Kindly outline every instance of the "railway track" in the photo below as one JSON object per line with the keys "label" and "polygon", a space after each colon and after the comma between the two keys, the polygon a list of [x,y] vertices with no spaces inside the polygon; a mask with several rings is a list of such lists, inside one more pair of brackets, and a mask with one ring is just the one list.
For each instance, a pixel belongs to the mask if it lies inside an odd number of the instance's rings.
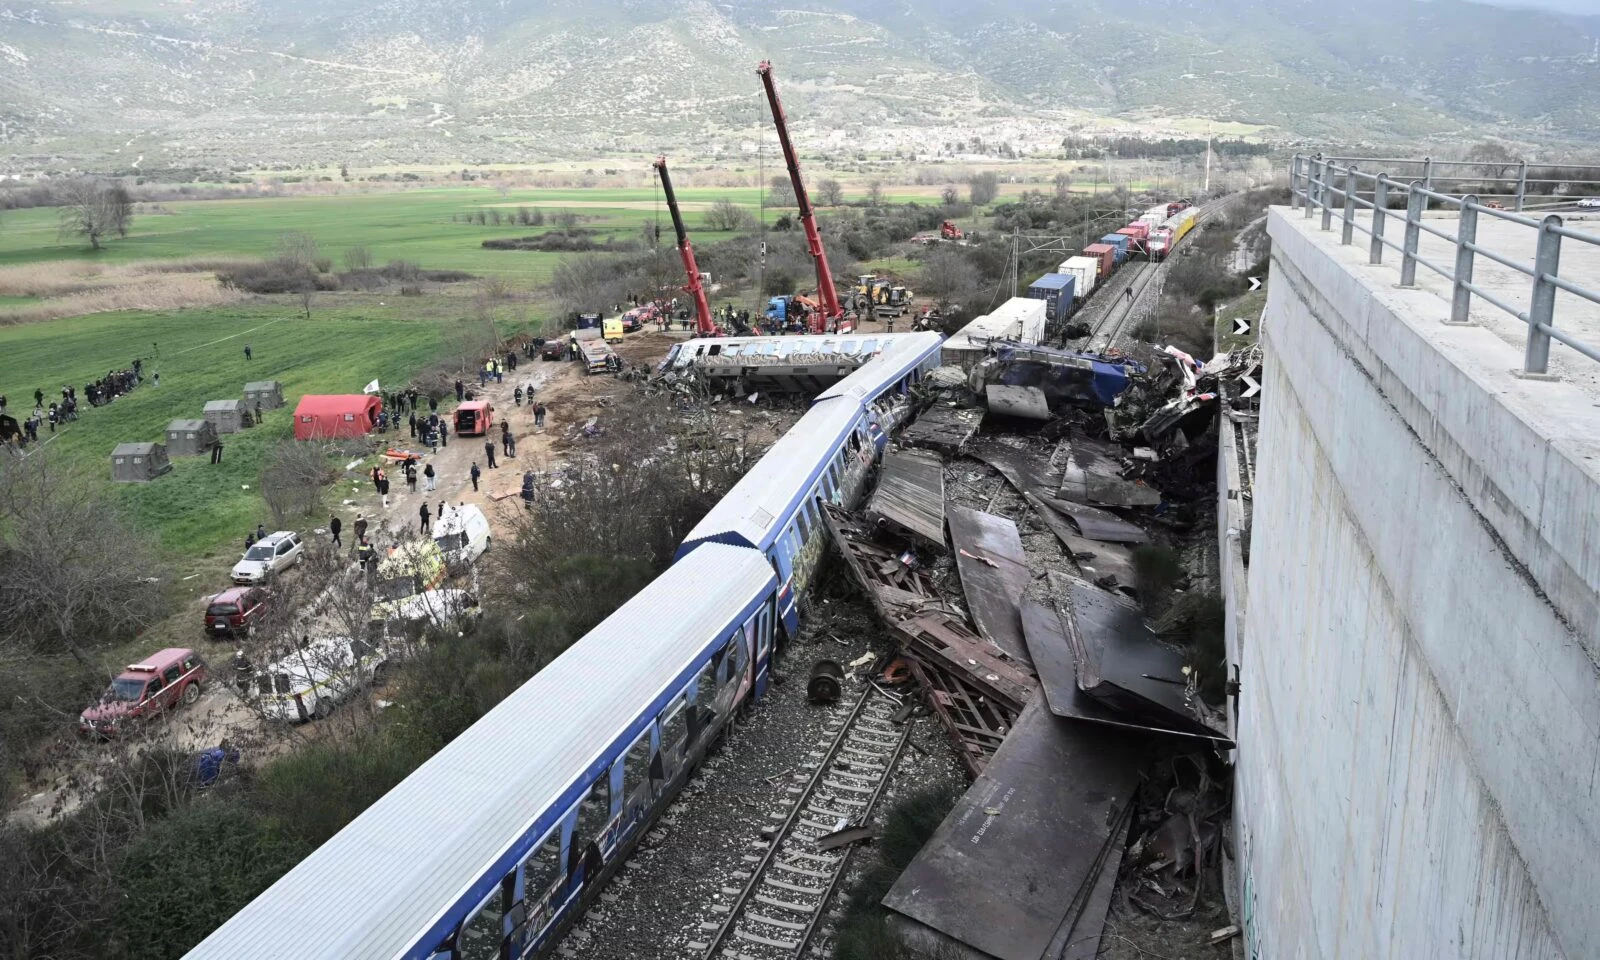
{"label": "railway track", "polygon": [[[1119,296],[1114,304],[1096,326],[1081,348],[1086,353],[1104,353],[1116,347],[1128,332],[1129,321],[1142,304],[1146,292],[1153,282],[1159,292],[1161,279],[1168,267],[1168,259],[1159,262],[1143,264],[1143,268],[1132,281],[1133,296],[1131,300],[1124,295]],[[1203,205],[1196,214],[1196,227],[1223,207],[1226,197]]]}
{"label": "railway track", "polygon": [[789,960],[803,956],[846,867],[853,844],[826,851],[818,842],[841,827],[866,825],[910,735],[911,723],[896,726],[890,719],[900,703],[871,684],[845,716],[830,721],[825,731],[833,736],[813,750],[793,777],[782,803],[786,809],[771,814],[777,823],[744,855],[745,866],[733,875],[743,886],[722,888],[733,901],[713,908],[723,916],[707,940],[689,944],[699,957],[738,960]]}

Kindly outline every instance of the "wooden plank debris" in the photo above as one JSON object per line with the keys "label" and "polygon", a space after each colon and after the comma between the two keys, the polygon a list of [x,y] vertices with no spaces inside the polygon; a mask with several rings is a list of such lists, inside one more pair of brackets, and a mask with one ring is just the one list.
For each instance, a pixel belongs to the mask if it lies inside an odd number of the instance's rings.
{"label": "wooden plank debris", "polygon": [[928,610],[947,609],[947,605],[921,568],[901,562],[901,550],[883,544],[876,530],[836,504],[823,503],[824,520],[835,543],[856,580],[885,622],[891,624]]}
{"label": "wooden plank debris", "polygon": [[993,698],[1016,714],[1030,698],[1037,687],[1032,674],[1022,665],[1003,658],[989,643],[972,631],[963,619],[953,613],[933,611],[898,622],[894,628],[908,651],[929,666],[958,675],[984,695]]}
{"label": "wooden plank debris", "polygon": [[961,760],[971,776],[976,777],[981,773],[1015,723],[1016,711],[1008,709],[998,701],[987,697],[955,674],[946,672],[911,655],[907,659],[917,682],[927,693],[929,703],[956,746]]}

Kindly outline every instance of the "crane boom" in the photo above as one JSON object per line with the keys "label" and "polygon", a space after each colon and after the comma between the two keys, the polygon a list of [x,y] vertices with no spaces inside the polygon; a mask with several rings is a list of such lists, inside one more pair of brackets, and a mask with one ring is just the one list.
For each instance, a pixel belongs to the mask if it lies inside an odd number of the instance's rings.
{"label": "crane boom", "polygon": [[823,245],[802,179],[797,155],[789,135],[786,119],[774,82],[770,61],[761,61],[758,69],[772,113],[799,209],[799,219],[807,240],[809,251],[814,260],[822,315],[817,319],[824,325],[842,316],[843,312]]}
{"label": "crane boom", "polygon": [[696,261],[672,186],[665,157],[661,155],[654,163],[659,175],[676,235],[677,246],[687,277],[685,289],[693,299],[696,312],[697,337],[716,337],[720,332],[713,322]]}

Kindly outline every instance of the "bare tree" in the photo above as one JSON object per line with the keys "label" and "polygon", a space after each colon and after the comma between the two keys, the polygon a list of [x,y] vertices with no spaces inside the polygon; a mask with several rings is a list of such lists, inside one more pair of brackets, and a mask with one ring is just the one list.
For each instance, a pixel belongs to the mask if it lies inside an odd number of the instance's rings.
{"label": "bare tree", "polygon": [[766,202],[768,206],[782,207],[797,206],[797,200],[793,185],[787,176],[773,176],[770,181]]}
{"label": "bare tree", "polygon": [[131,530],[113,504],[101,498],[92,485],[61,470],[48,453],[42,451],[22,460],[0,456],[0,570],[0,645],[69,653],[87,665],[90,644],[130,634],[158,617],[163,604],[158,584],[163,570],[149,544]]}
{"label": "bare tree", "polygon": [[287,231],[278,236],[277,259],[285,264],[304,268],[309,271],[320,258],[320,249],[316,240],[311,234],[301,231]]}
{"label": "bare tree", "polygon": [[1523,159],[1503,143],[1495,140],[1483,140],[1471,147],[1464,156],[1465,161],[1481,164],[1487,176],[1494,179],[1506,179],[1510,171],[1519,165]]}
{"label": "bare tree", "polygon": [[321,512],[323,488],[337,477],[328,460],[332,453],[326,442],[285,440],[276,444],[267,455],[260,482],[263,496],[272,512],[276,524],[285,525],[291,517],[316,515]]}
{"label": "bare tree", "polygon": [[571,234],[579,222],[579,216],[574,212],[565,210],[555,214],[552,218],[554,223],[562,233]]}
{"label": "bare tree", "polygon": [[884,198],[882,182],[875,178],[868,182],[868,188],[866,197],[868,205],[874,207],[881,206]]}
{"label": "bare tree", "polygon": [[347,270],[352,272],[371,268],[373,260],[370,250],[365,245],[357,245],[344,250],[343,260]]}
{"label": "bare tree", "polygon": [[840,206],[844,201],[844,192],[841,184],[836,179],[822,179],[818,184],[817,190],[818,202],[825,206]]}
{"label": "bare tree", "polygon": [[731,232],[753,229],[755,225],[755,218],[747,209],[726,198],[720,198],[714,202],[705,215],[705,223],[710,230]]}
{"label": "bare tree", "polygon": [[998,175],[991,171],[973,174],[969,180],[969,193],[971,202],[975,205],[980,206],[990,203],[998,196]]}
{"label": "bare tree", "polygon": [[961,248],[951,245],[940,245],[933,250],[921,269],[917,287],[918,292],[932,298],[942,314],[953,312],[956,307],[970,308],[981,292],[981,278],[979,272]]}
{"label": "bare tree", "polygon": [[941,198],[944,205],[948,206],[956,204],[959,200],[959,191],[955,185],[946,185],[941,192]]}
{"label": "bare tree", "polygon": [[1072,183],[1072,179],[1070,175],[1064,171],[1055,174],[1053,180],[1057,200],[1064,200],[1068,197]]}
{"label": "bare tree", "polygon": [[91,178],[81,178],[61,184],[57,189],[61,203],[60,228],[62,235],[80,236],[88,240],[94,250],[101,249],[104,240],[113,235],[125,237],[133,218],[133,203],[128,191],[120,183]]}

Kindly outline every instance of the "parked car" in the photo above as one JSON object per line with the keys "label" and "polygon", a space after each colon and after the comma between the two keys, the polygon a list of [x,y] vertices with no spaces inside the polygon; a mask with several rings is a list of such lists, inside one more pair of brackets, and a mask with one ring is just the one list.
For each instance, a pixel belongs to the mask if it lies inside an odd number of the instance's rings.
{"label": "parked car", "polygon": [[96,704],[81,712],[77,728],[78,735],[109,737],[127,732],[130,727],[163,711],[181,705],[191,705],[198,699],[207,676],[206,664],[198,654],[188,648],[168,648],[156,652],[141,662],[129,666],[115,678]]}
{"label": "parked car", "polygon": [[337,704],[346,700],[371,681],[387,659],[380,646],[347,637],[329,637],[310,642],[267,667],[257,675],[250,691],[268,718],[296,723],[327,715]]}
{"label": "parked car", "polygon": [[557,361],[562,360],[566,357],[567,343],[566,338],[557,338],[546,341],[540,350],[540,359],[548,361]]}
{"label": "parked car", "polygon": [[253,633],[255,625],[268,611],[269,593],[262,587],[232,587],[211,598],[205,611],[204,622],[207,636],[220,638],[234,636],[240,633]]}
{"label": "parked car", "polygon": [[1578,200],[1576,204],[1579,208],[1596,209],[1600,209],[1600,197],[1588,197]]}
{"label": "parked car", "polygon": [[269,535],[253,545],[233,568],[231,576],[234,583],[242,585],[253,585],[261,583],[291,566],[300,559],[303,544],[297,534],[289,531],[279,531]]}

